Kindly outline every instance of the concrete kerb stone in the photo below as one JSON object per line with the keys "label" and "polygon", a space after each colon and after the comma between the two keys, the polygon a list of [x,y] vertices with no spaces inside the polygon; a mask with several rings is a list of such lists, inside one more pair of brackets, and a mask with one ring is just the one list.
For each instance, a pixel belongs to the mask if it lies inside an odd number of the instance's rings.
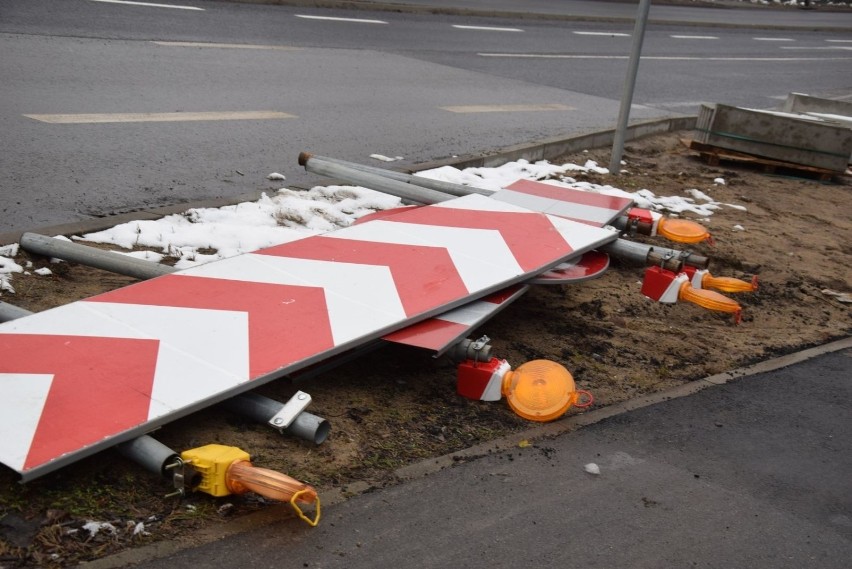
{"label": "concrete kerb stone", "polygon": [[[852,336],[843,339],[688,383],[666,390],[587,412],[569,416],[551,423],[542,424],[527,430],[438,457],[427,459],[395,470],[392,475],[398,483],[430,475],[458,464],[492,454],[523,448],[522,441],[529,443],[562,435],[627,412],[687,396],[734,381],[780,369],[823,355],[852,348]],[[125,551],[100,559],[78,565],[87,569],[112,569],[170,555],[178,552],[276,523],[295,519],[289,505],[279,504],[262,511],[252,513],[230,522],[225,526],[216,526],[200,530],[188,541],[164,541]],[[357,481],[341,488],[327,489],[318,488],[324,506],[329,507],[373,489],[372,485],[365,481]]]}
{"label": "concrete kerb stone", "polygon": [[[611,129],[564,138],[552,138],[530,143],[508,147],[495,152],[452,158],[413,165],[404,170],[408,172],[416,172],[448,165],[461,169],[469,167],[495,167],[511,161],[525,159],[531,162],[556,158],[565,154],[592,148],[599,148],[612,144],[615,130]],[[0,246],[19,242],[21,235],[26,231],[50,236],[63,235],[77,235],[104,230],[129,221],[158,219],[173,214],[178,214],[194,208],[222,207],[259,199],[263,192],[255,191],[233,197],[178,204],[156,208],[148,208],[133,212],[70,223],[15,232],[0,233]],[[625,137],[627,141],[663,133],[693,129],[697,116],[684,116],[642,122],[629,126]],[[305,190],[322,185],[346,185],[345,181],[326,179],[312,184],[308,187],[296,185],[292,188]]]}

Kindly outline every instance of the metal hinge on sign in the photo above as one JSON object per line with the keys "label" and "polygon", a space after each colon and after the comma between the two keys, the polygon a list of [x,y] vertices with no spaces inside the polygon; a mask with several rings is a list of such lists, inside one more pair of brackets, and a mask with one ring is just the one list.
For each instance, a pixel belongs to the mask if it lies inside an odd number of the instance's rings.
{"label": "metal hinge on sign", "polygon": [[297,391],[284,405],[268,422],[272,427],[282,431],[290,426],[299,414],[301,414],[310,404],[312,400],[310,395],[301,391]]}

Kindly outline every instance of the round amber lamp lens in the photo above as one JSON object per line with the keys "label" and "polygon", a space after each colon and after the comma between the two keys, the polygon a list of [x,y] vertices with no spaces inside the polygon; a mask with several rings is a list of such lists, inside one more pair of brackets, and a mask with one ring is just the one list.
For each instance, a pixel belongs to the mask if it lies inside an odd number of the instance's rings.
{"label": "round amber lamp lens", "polygon": [[507,373],[503,385],[503,392],[512,410],[519,415],[529,420],[543,422],[554,420],[564,414],[573,403],[575,398],[575,385],[572,375],[563,365],[547,360],[533,360],[520,366],[515,370]]}

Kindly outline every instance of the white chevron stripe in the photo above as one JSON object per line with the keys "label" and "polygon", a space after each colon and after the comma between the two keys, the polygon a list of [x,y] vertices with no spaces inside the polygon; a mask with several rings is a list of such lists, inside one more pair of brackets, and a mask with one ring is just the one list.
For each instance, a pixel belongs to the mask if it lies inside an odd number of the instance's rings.
{"label": "white chevron stripe", "polygon": [[150,415],[154,418],[248,380],[248,338],[247,315],[243,312],[80,301],[10,322],[3,332],[63,335],[147,339],[159,339],[160,343]]}
{"label": "white chevron stripe", "polygon": [[496,202],[489,196],[485,196],[478,194],[471,194],[466,196],[434,204],[429,207],[440,207],[450,209],[466,209],[474,212],[478,211],[505,212],[530,213],[530,210],[504,202]]}
{"label": "white chevron stripe", "polygon": [[360,225],[352,226],[344,230],[327,235],[326,237],[341,239],[350,238],[378,242],[422,246],[441,247],[447,250],[462,280],[470,292],[475,293],[499,282],[511,279],[524,273],[499,231],[489,230],[434,226],[382,220],[378,220]]}
{"label": "white chevron stripe", "polygon": [[492,313],[499,305],[485,301],[475,301],[435,317],[437,319],[465,325],[471,326]]}
{"label": "white chevron stripe", "polygon": [[270,255],[247,254],[187,270],[177,274],[201,277],[226,278],[265,283],[320,287],[324,289],[334,342],[336,346],[361,337],[366,334],[407,319],[391,274],[388,267],[290,258]]}
{"label": "white chevron stripe", "polygon": [[549,215],[550,220],[566,241],[573,249],[587,248],[601,245],[614,240],[618,237],[618,233],[614,228],[604,227],[603,228]]}
{"label": "white chevron stripe", "polygon": [[492,199],[521,206],[533,211],[538,211],[549,214],[576,219],[582,219],[603,224],[607,223],[619,212],[614,210],[585,204],[576,203],[519,192],[507,188],[493,194]]}
{"label": "white chevron stripe", "polygon": [[[0,454],[3,458],[3,462],[12,468],[18,470],[22,469],[29,451],[53,378],[52,374],[16,374],[0,373],[0,384],[5,394],[15,395],[0,397],[0,430],[5,436],[0,437]],[[16,436],[9,436],[12,432]]]}
{"label": "white chevron stripe", "polygon": [[86,303],[91,310],[111,320],[120,320],[142,336],[161,339],[148,418],[153,419],[241,384],[249,379],[249,355],[248,316],[246,312],[112,303]]}
{"label": "white chevron stripe", "polygon": [[[575,249],[584,248],[592,244],[601,244],[614,240],[617,236],[612,230],[604,229],[573,221],[552,215],[547,215],[548,219],[571,247]],[[531,210],[517,205],[477,194],[472,194],[463,197],[435,204],[429,207],[440,207],[458,209],[468,209],[476,211],[531,213]],[[328,236],[335,236],[343,232],[338,232]]]}

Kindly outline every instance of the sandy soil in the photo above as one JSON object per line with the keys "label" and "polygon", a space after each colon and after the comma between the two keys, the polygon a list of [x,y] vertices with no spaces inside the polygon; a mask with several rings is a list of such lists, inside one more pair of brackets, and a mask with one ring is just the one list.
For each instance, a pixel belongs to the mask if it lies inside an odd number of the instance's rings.
{"label": "sandy soil", "polygon": [[[745,206],[747,211],[724,207],[707,221],[716,245],[699,244],[691,249],[712,258],[711,273],[747,279],[759,274],[760,290],[737,296],[745,315],[738,326],[729,315],[709,312],[689,304],[663,305],[646,300],[639,291],[644,269],[614,260],[610,271],[598,280],[566,287],[534,287],[532,291],[478,331],[492,337],[495,354],[516,365],[533,358],[551,358],[570,368],[580,388],[594,392],[597,408],[852,334],[849,305],[824,290],[852,293],[852,181],[846,176],[829,183],[800,178],[765,174],[755,167],[729,163],[708,167],[679,141],[687,132],[630,142],[625,150],[626,172],[618,176],[587,175],[587,180],[631,190],[646,188],[659,195],[685,195],[686,190],[699,189],[719,201]],[[528,428],[530,424],[512,414],[505,404],[468,401],[455,395],[455,369],[452,363],[406,347],[390,346],[299,385],[283,380],[263,387],[260,393],[284,400],[298,388],[310,392],[315,402],[309,410],[332,421],[332,436],[321,446],[290,439],[215,407],[164,427],[156,436],[166,445],[182,450],[213,442],[238,446],[251,453],[255,464],[279,470],[326,490],[365,480],[371,487],[394,483],[392,469]],[[226,523],[246,512],[269,507],[253,494],[215,499],[199,493],[180,500],[163,498],[169,485],[109,450],[21,487],[8,469],[0,471],[0,528],[0,565],[62,565],[177,535],[190,540],[196,530]],[[79,266],[50,264],[53,277],[15,277],[16,294],[1,299],[36,312],[127,284],[132,280]],[[609,149],[562,157],[565,162],[583,163],[589,158],[608,163]],[[116,529],[92,535],[81,527],[87,520],[110,521]],[[36,266],[48,266],[46,259],[33,259]],[[726,185],[713,184],[717,177],[725,178]],[[145,532],[133,532],[142,521]]]}

